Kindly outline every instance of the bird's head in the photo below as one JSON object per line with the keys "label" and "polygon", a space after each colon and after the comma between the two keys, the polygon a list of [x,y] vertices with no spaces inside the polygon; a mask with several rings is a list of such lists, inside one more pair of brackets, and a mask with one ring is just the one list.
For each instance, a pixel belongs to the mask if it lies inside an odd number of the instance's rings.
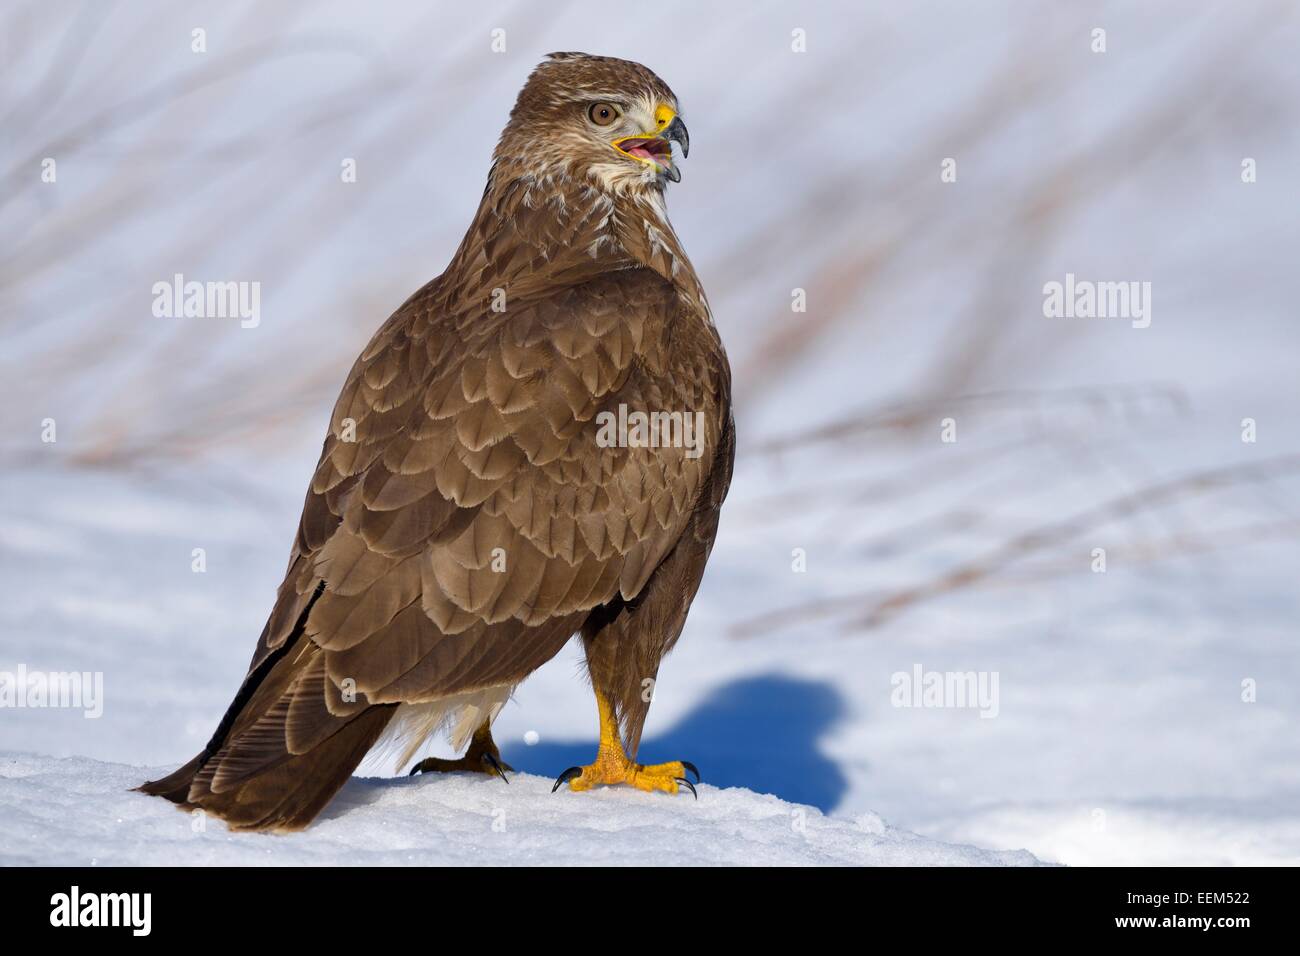
{"label": "bird's head", "polygon": [[497,166],[509,169],[514,175],[567,176],[610,193],[662,190],[667,180],[680,181],[680,173],[671,143],[677,142],[684,158],[690,143],[674,93],[656,74],[636,62],[578,53],[555,53],[534,70],[519,95],[494,156]]}

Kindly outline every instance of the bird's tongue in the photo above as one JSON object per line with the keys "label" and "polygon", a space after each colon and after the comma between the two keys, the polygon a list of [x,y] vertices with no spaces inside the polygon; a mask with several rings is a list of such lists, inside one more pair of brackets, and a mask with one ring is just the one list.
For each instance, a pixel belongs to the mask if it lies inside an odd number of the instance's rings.
{"label": "bird's tongue", "polygon": [[642,146],[634,146],[627,150],[632,155],[653,162],[658,162],[658,157],[648,149]]}

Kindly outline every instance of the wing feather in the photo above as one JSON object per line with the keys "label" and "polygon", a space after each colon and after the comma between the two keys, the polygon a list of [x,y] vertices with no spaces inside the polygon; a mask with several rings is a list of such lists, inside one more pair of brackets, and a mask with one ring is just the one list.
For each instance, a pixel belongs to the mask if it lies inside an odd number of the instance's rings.
{"label": "wing feather", "polygon": [[[438,279],[411,298],[380,330],[358,359],[342,392],[308,493],[290,567],[262,641],[261,655],[276,647],[302,614],[314,655],[210,783],[215,791],[270,763],[318,743],[354,713],[343,684],[369,704],[428,701],[517,682],[558,651],[596,607],[636,597],[687,528],[715,450],[693,459],[673,447],[604,447],[597,439],[601,411],[617,415],[620,405],[643,411],[705,412],[707,439],[721,436],[728,403],[726,369],[711,325],[663,274],[649,269],[549,263],[533,229],[546,220],[516,206],[528,224],[506,215],[505,226],[462,254],[461,270],[480,267],[479,286],[509,288],[509,310],[492,312],[488,297]],[[549,288],[537,277],[549,271],[565,280]]]}

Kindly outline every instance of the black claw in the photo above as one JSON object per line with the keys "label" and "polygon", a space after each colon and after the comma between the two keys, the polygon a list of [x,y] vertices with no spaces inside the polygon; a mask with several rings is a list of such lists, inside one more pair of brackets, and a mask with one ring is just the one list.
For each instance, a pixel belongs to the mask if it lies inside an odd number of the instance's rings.
{"label": "black claw", "polygon": [[695,787],[688,779],[682,777],[678,777],[673,779],[690,790],[697,801],[698,799],[698,794]]}
{"label": "black claw", "polygon": [[561,785],[569,781],[582,775],[583,768],[575,766],[569,768],[562,772],[556,780],[551,793],[555,793]]}
{"label": "black claw", "polygon": [[493,770],[508,784],[509,780],[502,765],[495,756],[490,753],[485,751],[482,756],[483,762],[488,763]]}
{"label": "black claw", "polygon": [[421,772],[422,772],[423,762],[422,760],[413,766],[408,775],[409,776],[413,776]]}
{"label": "black claw", "polygon": [[688,761],[681,761],[682,764],[685,770],[693,774],[694,774],[696,784],[702,782],[702,776],[696,766],[692,763]]}

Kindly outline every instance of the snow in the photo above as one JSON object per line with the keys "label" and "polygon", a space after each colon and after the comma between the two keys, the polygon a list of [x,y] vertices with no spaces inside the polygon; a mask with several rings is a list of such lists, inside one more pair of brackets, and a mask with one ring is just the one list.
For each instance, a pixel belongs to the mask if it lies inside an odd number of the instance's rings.
{"label": "snow", "polygon": [[552,780],[534,775],[513,774],[510,783],[472,773],[383,779],[353,778],[309,831],[290,835],[231,833],[220,823],[178,810],[158,799],[127,791],[160,771],[80,758],[59,759],[18,753],[0,753],[0,865],[558,865],[935,865],[1024,866],[1038,863],[1028,852],[996,852],[932,840],[889,826],[872,813],[854,820],[824,816],[817,810],[739,788],[699,787],[699,799],[608,788],[585,793],[551,792]]}

